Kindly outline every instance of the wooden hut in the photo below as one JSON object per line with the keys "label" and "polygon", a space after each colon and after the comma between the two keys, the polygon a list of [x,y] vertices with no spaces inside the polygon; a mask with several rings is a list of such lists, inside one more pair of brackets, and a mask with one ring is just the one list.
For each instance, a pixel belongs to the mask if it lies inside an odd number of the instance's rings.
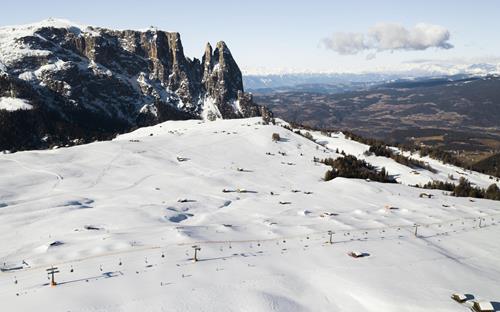
{"label": "wooden hut", "polygon": [[424,193],[420,193],[419,197],[422,198],[432,198],[433,196],[432,194]]}
{"label": "wooden hut", "polygon": [[480,312],[494,312],[495,310],[491,302],[487,301],[475,301],[473,305],[473,311]]}
{"label": "wooden hut", "polygon": [[468,300],[468,297],[466,295],[458,293],[453,293],[455,294],[452,294],[451,298],[456,301],[460,303],[463,303]]}

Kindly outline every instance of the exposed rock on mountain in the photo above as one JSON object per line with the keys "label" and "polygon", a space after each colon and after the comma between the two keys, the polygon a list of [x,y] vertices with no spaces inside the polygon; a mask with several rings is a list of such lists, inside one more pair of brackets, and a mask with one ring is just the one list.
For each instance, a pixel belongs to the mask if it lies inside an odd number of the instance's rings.
{"label": "exposed rock on mountain", "polygon": [[56,144],[68,144],[106,138],[138,126],[149,125],[172,119],[201,118],[211,120],[218,118],[233,118],[259,116],[270,116],[270,112],[254,103],[250,94],[244,93],[241,72],[224,42],[218,42],[214,51],[208,43],[201,62],[197,58],[191,59],[185,56],[179,34],[174,32],[165,32],[153,28],[143,31],[124,30],[120,31],[88,26],[79,26],[66,21],[50,19],[36,24],[0,28],[0,98],[19,99],[27,103],[23,109],[4,109],[0,101],[0,150],[9,149],[41,148]]}

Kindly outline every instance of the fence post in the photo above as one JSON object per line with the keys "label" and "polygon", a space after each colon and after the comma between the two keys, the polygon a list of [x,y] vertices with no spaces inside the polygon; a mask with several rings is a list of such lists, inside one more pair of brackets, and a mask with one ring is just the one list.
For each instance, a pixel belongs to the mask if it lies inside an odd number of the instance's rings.
{"label": "fence post", "polygon": [[414,225],[415,229],[414,236],[417,237],[418,237],[418,229],[419,225],[417,224]]}
{"label": "fence post", "polygon": [[197,254],[197,252],[201,250],[201,248],[199,246],[195,245],[191,247],[194,249],[194,254],[193,261],[196,262],[198,261]]}

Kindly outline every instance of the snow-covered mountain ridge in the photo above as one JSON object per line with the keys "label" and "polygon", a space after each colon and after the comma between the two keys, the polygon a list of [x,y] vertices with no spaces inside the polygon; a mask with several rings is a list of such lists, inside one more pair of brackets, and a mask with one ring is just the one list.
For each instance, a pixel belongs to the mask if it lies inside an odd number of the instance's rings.
{"label": "snow-covered mountain ridge", "polygon": [[[422,190],[407,185],[463,175],[482,188],[492,183],[488,176],[426,159],[438,172],[407,168],[386,157],[364,156],[367,146],[347,139],[341,132],[328,137],[311,131],[318,144],[277,125],[264,125],[261,118],[207,121],[170,121],[122,135],[111,141],[43,151],[30,151],[0,155],[0,269],[0,298],[3,306],[16,311],[34,311],[50,303],[53,310],[160,311],[354,311],[454,311],[463,308],[448,298],[454,291],[471,293],[478,299],[499,302],[498,283],[500,275],[497,262],[500,252],[496,239],[500,233],[499,221],[500,206],[498,201],[453,197],[436,190],[425,190],[432,198],[421,197]],[[386,184],[355,179],[338,178],[327,182],[321,180],[328,166],[314,162],[313,158],[340,157],[334,152],[337,148],[388,170],[402,184]],[[57,288],[46,287],[46,268],[58,265]],[[356,259],[346,255],[351,251],[361,251],[366,257]],[[198,262],[191,261],[195,243],[199,247]],[[281,140],[273,143],[272,133],[279,133]],[[419,224],[418,237],[414,236],[415,224]]]}
{"label": "snow-covered mountain ridge", "polygon": [[143,31],[125,30],[121,31],[77,24],[63,20],[50,19],[35,24],[0,27],[0,96],[23,100],[33,106],[32,110],[7,110],[0,108],[0,149],[30,149],[70,143],[76,139],[88,141],[98,138],[105,138],[139,126],[150,125],[167,120],[202,118],[210,120],[218,118],[236,118],[269,115],[268,111],[254,103],[250,94],[244,93],[241,72],[224,41],[218,42],[214,50],[208,42],[201,60],[185,57],[179,33],[162,31],[153,28]]}

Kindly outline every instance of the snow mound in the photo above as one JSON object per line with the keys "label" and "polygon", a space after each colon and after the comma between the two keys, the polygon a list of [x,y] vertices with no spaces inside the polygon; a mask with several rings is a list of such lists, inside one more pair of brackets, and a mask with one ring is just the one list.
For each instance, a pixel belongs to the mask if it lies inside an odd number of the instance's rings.
{"label": "snow mound", "polygon": [[33,109],[33,106],[26,100],[17,98],[5,97],[0,97],[0,110],[12,111],[23,110],[29,110]]}

